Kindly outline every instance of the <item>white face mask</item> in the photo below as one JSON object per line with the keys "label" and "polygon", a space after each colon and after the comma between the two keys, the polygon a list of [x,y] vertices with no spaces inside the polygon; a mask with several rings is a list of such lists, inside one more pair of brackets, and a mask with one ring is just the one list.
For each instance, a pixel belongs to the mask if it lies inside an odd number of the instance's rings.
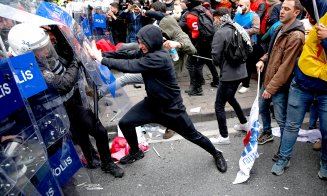
{"label": "white face mask", "polygon": [[174,5],[174,12],[178,13],[182,12],[182,9],[180,5]]}
{"label": "white face mask", "polygon": [[219,3],[220,2],[222,1],[220,0],[214,0]]}
{"label": "white face mask", "polygon": [[242,10],[243,11],[241,7],[237,7],[236,13],[242,14]]}

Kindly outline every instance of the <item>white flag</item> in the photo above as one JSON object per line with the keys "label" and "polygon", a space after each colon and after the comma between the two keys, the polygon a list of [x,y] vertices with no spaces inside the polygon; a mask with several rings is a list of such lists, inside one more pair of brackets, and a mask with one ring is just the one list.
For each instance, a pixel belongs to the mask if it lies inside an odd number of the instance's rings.
{"label": "white flag", "polygon": [[259,91],[260,75],[259,73],[258,84],[257,95],[251,109],[249,123],[249,129],[243,141],[245,147],[240,159],[239,162],[240,171],[238,172],[233,184],[238,184],[247,181],[250,176],[250,172],[253,166],[255,159],[259,157],[257,149],[258,149],[258,144],[257,140],[259,133],[259,103],[258,105]]}

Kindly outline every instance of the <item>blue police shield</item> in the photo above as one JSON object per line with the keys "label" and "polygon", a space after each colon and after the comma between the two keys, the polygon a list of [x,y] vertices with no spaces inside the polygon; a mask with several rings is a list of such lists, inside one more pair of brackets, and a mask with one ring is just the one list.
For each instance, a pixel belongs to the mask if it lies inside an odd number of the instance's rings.
{"label": "blue police shield", "polygon": [[71,16],[65,11],[58,6],[57,5],[46,2],[41,2],[36,12],[36,15],[42,16],[42,17],[57,21],[62,23],[71,28],[73,23],[73,20]]}
{"label": "blue police shield", "polygon": [[49,158],[49,162],[52,169],[52,173],[62,188],[71,176],[72,177],[82,166],[78,155],[71,140],[67,139],[69,140],[63,140],[63,144],[61,148],[53,155]]}
{"label": "blue police shield", "polygon": [[33,53],[32,52],[24,54],[9,59],[10,65],[13,68],[14,72],[14,76],[16,81],[20,88],[22,95],[24,98],[28,98],[34,95],[47,89],[47,86],[45,81],[39,68]]}
{"label": "blue police shield", "polygon": [[81,23],[81,25],[83,29],[84,34],[89,37],[90,36],[92,35],[90,27],[88,18],[86,16]]}
{"label": "blue police shield", "polygon": [[94,21],[93,25],[94,23],[94,28],[106,28],[106,17],[104,15],[100,14],[94,14],[93,19],[94,17]]}
{"label": "blue police shield", "polygon": [[0,64],[0,108],[1,106],[0,115],[0,119],[7,117],[7,116],[23,106],[24,105],[23,100],[18,89],[17,85],[11,70],[8,62],[6,61],[1,61]]}
{"label": "blue police shield", "polygon": [[62,195],[59,187],[53,175],[52,174],[51,169],[48,162],[42,165],[42,166],[37,172],[31,179],[32,183],[34,184],[38,191],[41,195]]}

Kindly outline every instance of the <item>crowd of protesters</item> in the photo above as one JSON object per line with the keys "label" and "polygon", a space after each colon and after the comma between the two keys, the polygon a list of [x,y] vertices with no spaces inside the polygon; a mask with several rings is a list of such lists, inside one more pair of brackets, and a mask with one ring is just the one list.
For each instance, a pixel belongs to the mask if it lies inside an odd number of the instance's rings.
{"label": "crowd of protesters", "polygon": [[[184,66],[188,70],[190,81],[190,86],[186,93],[190,96],[203,96],[202,85],[205,85],[202,70],[204,65],[208,66],[212,76],[211,87],[218,87],[215,108],[220,133],[217,137],[208,139],[200,134],[191,125],[192,133],[198,134],[196,138],[188,136],[178,128],[191,124],[187,116],[185,125],[180,122],[174,125],[164,122],[162,123],[169,125],[188,139],[205,149],[214,156],[218,169],[223,172],[228,169],[222,154],[213,149],[212,144],[230,144],[226,125],[225,106],[227,102],[232,105],[241,123],[234,126],[235,130],[249,130],[249,125],[235,97],[236,92],[247,93],[250,87],[250,80],[256,69],[263,74],[259,99],[261,116],[263,123],[263,131],[258,140],[258,144],[264,144],[274,139],[271,133],[271,109],[281,130],[281,138],[279,147],[272,160],[276,161],[272,168],[272,173],[276,175],[282,175],[289,164],[296,138],[306,112],[311,108],[312,118],[311,129],[319,127],[322,137],[320,143],[321,156],[319,178],[327,180],[327,135],[326,114],[327,74],[326,70],[327,28],[326,1],[317,0],[319,21],[315,17],[312,1],[306,0],[223,0],[219,1],[197,0],[168,0],[163,2],[159,1],[103,1],[101,5],[91,1],[68,1],[62,6],[79,22],[86,25],[93,36],[106,37],[114,46],[119,43],[137,45],[144,54],[162,52],[160,47],[153,51],[148,44],[153,41],[147,32],[140,30],[144,27],[152,32],[159,33],[152,26],[159,26],[164,40],[156,41],[168,50],[176,49],[181,61],[177,63],[169,63],[175,66],[175,74],[180,73]],[[247,34],[253,50],[244,63],[233,65],[226,60],[225,54],[222,55],[223,42],[229,39],[230,30],[222,28],[228,23],[240,26],[239,32]],[[199,26],[199,13],[208,15],[216,33],[210,37],[204,35]],[[134,147],[131,155],[125,158],[125,163],[131,163],[145,156],[137,148],[134,133],[124,133],[129,136],[128,140]],[[122,62],[114,61],[114,53],[105,57],[111,61],[104,63],[118,69],[136,73],[134,69],[123,68]],[[132,111],[119,123],[131,132],[135,131],[135,127],[128,124],[135,120]],[[148,69],[139,69],[147,74],[137,76],[139,81],[149,82]],[[142,102],[136,109],[153,114],[152,108],[145,108],[146,104]],[[149,91],[150,98],[156,99],[162,93],[153,94]],[[143,121],[147,123],[156,119],[152,116]],[[163,96],[168,105],[176,100],[166,100],[168,96]],[[140,41],[140,35],[147,37]],[[96,59],[103,59],[101,54]],[[138,66],[144,68],[137,60]],[[180,103],[181,111],[185,109]],[[318,117],[320,126],[316,125]],[[219,67],[219,75],[216,67]],[[315,24],[320,21],[320,25]]]}
{"label": "crowd of protesters", "polygon": [[[323,43],[320,48],[320,52],[314,60],[318,62],[316,70],[305,68],[307,63],[311,58],[310,53],[311,42],[324,43],[326,36],[324,26],[313,27],[317,21],[314,17],[312,5],[306,0],[248,0],[223,0],[219,1],[201,0],[169,0],[165,1],[134,1],[126,2],[119,1],[111,2],[109,6],[93,5],[87,4],[88,11],[94,10],[92,14],[88,14],[89,25],[94,35],[106,35],[113,44],[124,43],[137,43],[137,33],[144,26],[151,24],[156,25],[162,29],[163,35],[168,41],[173,38],[165,36],[165,25],[160,25],[163,18],[171,15],[179,24],[181,28],[189,37],[196,52],[186,52],[181,48],[189,42],[181,39],[166,49],[176,48],[181,57],[185,58],[175,71],[177,75],[185,66],[188,70],[190,79],[190,88],[186,92],[190,96],[203,96],[202,85],[205,85],[202,72],[203,66],[207,65],[212,75],[211,86],[218,88],[215,106],[220,135],[210,139],[213,144],[230,144],[224,115],[226,102],[232,104],[241,122],[233,127],[237,130],[248,130],[248,123],[235,98],[235,92],[246,93],[250,87],[250,80],[256,69],[263,74],[261,84],[260,99],[260,112],[263,122],[263,131],[258,140],[261,145],[273,140],[270,123],[271,121],[271,112],[281,128],[281,142],[278,150],[273,159],[276,163],[272,169],[272,174],[281,175],[289,164],[290,157],[294,143],[294,138],[304,118],[293,119],[297,110],[295,101],[290,101],[289,96],[294,97],[298,93],[309,93],[308,97],[305,101],[305,107],[300,107],[306,112],[311,105],[310,129],[320,128],[323,139],[316,144],[315,149],[321,150],[321,168],[318,176],[325,180],[327,176],[326,127],[322,122],[317,126],[318,116],[321,120],[325,114],[323,102],[325,98],[326,74],[322,68],[326,63],[321,54],[325,55]],[[238,78],[232,77],[226,70],[226,60],[216,56],[221,44],[221,37],[211,38],[204,37],[199,29],[198,15],[193,13],[206,13],[212,18],[213,25],[216,31],[223,26],[222,24],[235,22],[245,29],[250,38],[253,49],[242,69],[237,72]],[[312,85],[316,85],[308,92],[306,88],[298,85],[305,79],[312,80]],[[320,18],[325,16],[325,3],[318,1],[319,13]],[[105,24],[100,28],[96,21],[99,13],[105,20]],[[231,21],[226,20],[222,15],[229,15]],[[215,66],[219,66],[220,73],[219,75]],[[305,44],[305,37],[308,37],[308,43]],[[211,45],[216,49],[211,51]],[[296,120],[296,125],[292,124]]]}

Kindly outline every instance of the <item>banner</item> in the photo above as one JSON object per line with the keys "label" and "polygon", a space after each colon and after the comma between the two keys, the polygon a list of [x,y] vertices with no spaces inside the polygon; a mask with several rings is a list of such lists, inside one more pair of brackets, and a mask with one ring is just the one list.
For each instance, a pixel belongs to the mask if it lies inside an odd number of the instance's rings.
{"label": "banner", "polygon": [[250,176],[250,172],[254,164],[255,160],[255,159],[259,157],[258,151],[258,143],[257,141],[259,133],[259,107],[258,100],[259,96],[260,78],[260,74],[259,72],[258,81],[257,96],[252,106],[249,119],[249,126],[250,130],[248,130],[247,134],[244,139],[243,142],[245,147],[240,159],[239,162],[240,171],[238,172],[233,184],[237,184],[242,183],[248,180]]}
{"label": "banner", "polygon": [[8,62],[6,61],[0,61],[0,104],[1,108],[0,113],[0,119],[3,119],[23,106],[24,106],[24,103],[22,98],[11,70]]}
{"label": "banner", "polygon": [[45,81],[39,68],[33,53],[32,52],[14,57],[8,59],[10,63],[10,66],[13,68],[14,72],[14,76],[16,81],[20,88],[22,96],[25,98],[28,98],[34,95],[47,89],[47,86]]}
{"label": "banner", "polygon": [[67,141],[63,140],[62,148],[61,148],[53,155],[49,158],[49,162],[52,169],[52,173],[62,188],[71,176],[72,177],[82,166],[78,155],[71,140],[69,138]]}

